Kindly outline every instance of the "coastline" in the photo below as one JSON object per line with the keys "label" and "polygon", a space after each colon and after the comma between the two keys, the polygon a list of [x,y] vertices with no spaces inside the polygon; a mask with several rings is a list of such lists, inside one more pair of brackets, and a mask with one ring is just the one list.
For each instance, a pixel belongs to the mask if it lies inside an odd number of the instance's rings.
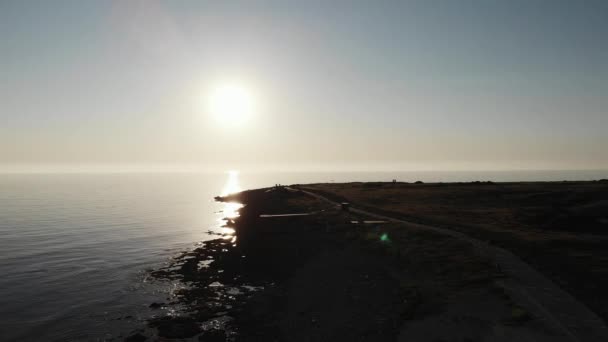
{"label": "coastline", "polygon": [[[407,228],[396,222],[354,225],[353,219],[365,220],[371,218],[340,210],[300,191],[279,187],[247,191],[217,199],[222,201],[243,203],[239,216],[228,223],[235,233],[222,236],[176,258],[170,266],[152,273],[155,277],[176,280],[188,285],[176,293],[171,305],[182,305],[189,308],[187,315],[162,317],[149,321],[149,329],[136,332],[124,340],[131,341],[144,340],[149,337],[173,338],[188,338],[201,341],[326,340],[350,341],[354,339],[371,341],[405,339],[423,340],[465,338],[500,340],[509,335],[509,340],[533,337],[537,340],[560,340],[560,334],[517,302],[504,287],[505,275],[492,259],[468,243],[423,229]],[[430,187],[422,184],[361,183],[364,190],[405,186]],[[306,186],[317,191],[353,186],[340,183]],[[313,216],[261,217],[265,215],[314,212]],[[333,195],[342,200],[347,199],[337,191]],[[491,186],[496,184],[472,184],[476,187]],[[444,329],[435,329],[440,323]]]}

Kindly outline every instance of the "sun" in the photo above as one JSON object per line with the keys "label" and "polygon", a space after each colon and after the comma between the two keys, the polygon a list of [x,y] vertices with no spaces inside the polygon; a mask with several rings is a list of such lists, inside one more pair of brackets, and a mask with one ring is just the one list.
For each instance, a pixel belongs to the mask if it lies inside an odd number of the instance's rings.
{"label": "sun", "polygon": [[247,88],[237,84],[220,85],[213,89],[209,94],[207,103],[209,113],[213,116],[215,120],[223,124],[227,124],[233,126],[248,121],[253,114],[254,108],[254,103],[252,94]]}

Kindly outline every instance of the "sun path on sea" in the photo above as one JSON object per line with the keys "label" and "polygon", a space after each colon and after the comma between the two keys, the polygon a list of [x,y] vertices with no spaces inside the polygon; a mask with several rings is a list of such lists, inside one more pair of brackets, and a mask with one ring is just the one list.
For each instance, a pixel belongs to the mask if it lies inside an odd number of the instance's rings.
{"label": "sun path on sea", "polygon": [[[410,222],[405,220],[360,209],[350,206],[349,211],[383,220],[397,222],[407,227],[429,230],[471,243],[483,254],[493,258],[502,272],[507,276],[502,284],[509,294],[536,317],[561,334],[562,341],[582,342],[589,341],[608,341],[608,328],[602,319],[580,302],[549,279],[512,253],[504,249],[471,237],[461,232],[448,229]],[[311,189],[297,188],[304,193],[335,206],[340,206],[340,203],[333,201]]]}

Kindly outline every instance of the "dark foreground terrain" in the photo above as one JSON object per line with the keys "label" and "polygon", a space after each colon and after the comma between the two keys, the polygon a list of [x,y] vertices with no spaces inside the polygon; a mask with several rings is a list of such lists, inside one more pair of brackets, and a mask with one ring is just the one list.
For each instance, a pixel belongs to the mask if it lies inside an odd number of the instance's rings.
{"label": "dark foreground terrain", "polygon": [[[127,341],[161,340],[226,341],[566,341],[571,339],[511,295],[508,278],[494,260],[467,241],[397,222],[379,222],[377,218],[346,211],[297,189],[281,187],[248,191],[219,200],[244,204],[239,217],[228,222],[234,231],[181,255],[165,268],[152,272],[154,277],[176,281],[183,284],[168,303],[153,303],[153,307],[180,307],[180,313],[154,318],[147,327],[127,337]],[[596,208],[605,204],[608,184],[595,182],[559,184],[423,184],[381,183],[322,184],[300,187],[335,200],[348,201],[368,210],[457,229],[508,248],[533,263],[561,284],[599,313],[605,315],[606,296],[600,292],[607,280],[608,256],[601,227],[606,225],[605,211]],[[576,229],[566,224],[574,216],[590,225]],[[312,213],[307,216],[263,217],[264,214]],[[578,293],[579,286],[588,289],[592,293]],[[587,301],[592,295],[598,302]],[[552,257],[557,266],[550,267]]]}
{"label": "dark foreground terrain", "polygon": [[592,309],[608,322],[608,263],[608,180],[588,182],[558,182],[496,183],[486,182],[433,184],[381,183],[317,184],[309,187],[340,200],[353,202],[361,206],[416,222],[462,231],[468,235],[508,249],[543,273]]}

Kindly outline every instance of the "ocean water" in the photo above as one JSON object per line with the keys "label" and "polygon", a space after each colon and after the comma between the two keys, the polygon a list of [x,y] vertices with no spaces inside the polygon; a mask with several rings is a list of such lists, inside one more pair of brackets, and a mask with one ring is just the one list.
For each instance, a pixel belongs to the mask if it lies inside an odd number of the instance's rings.
{"label": "ocean water", "polygon": [[345,172],[341,173],[207,173],[38,174],[0,174],[0,341],[97,341],[110,340],[138,326],[153,313],[148,307],[150,303],[164,300],[176,284],[152,282],[147,278],[148,271],[160,266],[176,254],[212,237],[208,232],[218,230],[221,225],[223,204],[214,202],[213,197],[228,191],[284,184],[320,182],[369,181],[459,181],[487,180],[500,181],[535,181],[588,180],[608,178],[608,171],[521,171],[517,172],[396,172],[374,173]]}

